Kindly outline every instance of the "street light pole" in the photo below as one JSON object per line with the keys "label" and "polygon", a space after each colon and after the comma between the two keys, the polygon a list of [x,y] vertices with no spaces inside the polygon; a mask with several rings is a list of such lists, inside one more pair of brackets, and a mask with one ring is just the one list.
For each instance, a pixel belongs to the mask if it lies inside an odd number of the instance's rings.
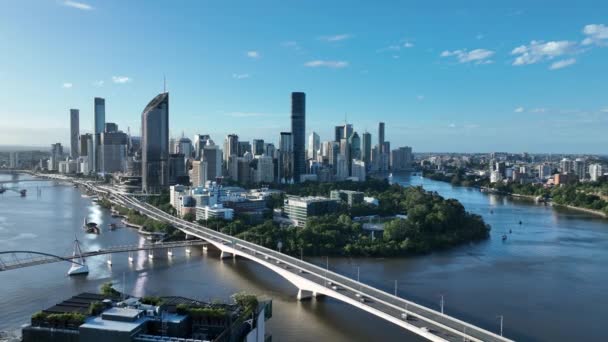
{"label": "street light pole", "polygon": [[326,265],[325,280],[325,286],[327,286],[327,281],[328,265],[329,265],[328,256],[326,256]]}
{"label": "street light pole", "polygon": [[498,318],[500,318],[500,336],[503,336],[503,321],[504,317],[503,315],[499,315]]}
{"label": "street light pole", "polygon": [[397,296],[398,288],[398,280],[395,280],[394,295]]}
{"label": "street light pole", "polygon": [[440,304],[441,310],[441,314],[444,314],[444,297],[442,293],[441,298]]}

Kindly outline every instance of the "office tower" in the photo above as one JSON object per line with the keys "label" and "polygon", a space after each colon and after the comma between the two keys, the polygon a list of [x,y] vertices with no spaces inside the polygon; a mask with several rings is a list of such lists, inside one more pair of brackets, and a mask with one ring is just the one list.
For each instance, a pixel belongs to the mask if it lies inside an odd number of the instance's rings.
{"label": "office tower", "polygon": [[351,173],[352,177],[356,177],[358,181],[365,181],[366,179],[366,165],[363,161],[358,159],[354,159],[352,162],[352,168]]}
{"label": "office tower", "polygon": [[79,172],[84,174],[88,174],[90,172],[94,162],[93,156],[94,138],[94,134],[84,134],[79,136],[79,163],[80,161]]}
{"label": "office tower", "polygon": [[51,145],[51,155],[61,158],[63,157],[63,148],[61,143],[56,143]]}
{"label": "office tower", "polygon": [[315,132],[314,131],[309,135],[308,144],[308,159],[311,159],[316,160],[318,151],[320,148],[320,139],[319,135]]}
{"label": "office tower", "polygon": [[293,149],[292,132],[281,132],[280,137],[279,144],[278,171],[278,175],[279,182],[283,183],[287,183],[293,181]]}
{"label": "office tower", "polygon": [[238,144],[238,157],[243,157],[247,152],[251,152],[251,144],[247,141],[239,141]]}
{"label": "office tower", "polygon": [[352,158],[351,157],[351,151],[348,139],[346,138],[342,138],[340,142],[340,153],[344,158],[346,162],[347,177],[350,173],[350,167]]}
{"label": "office tower", "polygon": [[196,134],[194,137],[194,155],[195,159],[200,159],[202,149],[206,144],[207,140],[210,140],[210,135]]}
{"label": "office tower", "polygon": [[362,136],[361,158],[365,163],[367,167],[368,166],[369,166],[371,159],[371,151],[372,147],[371,142],[371,134],[367,132],[364,132]]}
{"label": "office tower", "polygon": [[388,153],[388,151],[384,150],[383,151],[385,139],[385,123],[383,122],[379,122],[378,131],[378,144],[380,148],[380,152],[383,153]]}
{"label": "office tower", "polygon": [[147,193],[158,193],[164,188],[168,186],[168,166],[169,144],[169,93],[165,92],[158,95],[149,102],[142,113],[142,190]]}
{"label": "office tower", "polygon": [[291,126],[293,149],[293,178],[295,182],[300,182],[300,175],[305,173],[305,145],[306,141],[305,132],[305,118],[306,106],[305,104],[306,100],[305,93],[301,92],[293,92],[292,95]]}
{"label": "office tower", "polygon": [[174,154],[169,154],[169,160],[168,173],[169,171],[168,181],[169,185],[174,185],[178,184],[187,185],[185,181],[186,171],[184,159],[186,159],[184,155],[180,153]]}
{"label": "office tower", "polygon": [[98,156],[100,154],[99,150],[100,142],[100,134],[104,131],[105,127],[105,99],[97,97],[94,98],[94,131],[93,152],[93,165],[89,166],[93,172],[100,170],[100,166],[101,162]]}
{"label": "office tower", "polygon": [[329,143],[328,157],[328,161],[329,165],[333,166],[334,174],[336,173],[337,162],[337,158],[340,153],[340,143],[335,141],[333,141]]}
{"label": "office tower", "polygon": [[189,138],[182,136],[177,143],[175,152],[178,154],[183,154],[185,159],[191,158],[193,154],[193,149],[192,142]]}
{"label": "office tower", "polygon": [[353,159],[361,159],[361,140],[357,132],[353,132],[350,136],[349,138],[350,158]]}
{"label": "office tower", "polygon": [[78,158],[79,154],[79,146],[78,142],[79,138],[79,109],[70,109],[70,154],[73,159]]}
{"label": "office tower", "polygon": [[[238,179],[239,183],[243,184],[247,184],[251,183],[251,167],[250,165],[251,161],[244,157],[239,157],[237,158],[238,168]],[[248,151],[247,154],[251,155]]]}
{"label": "office tower", "polygon": [[349,175],[348,164],[346,159],[344,155],[340,154],[337,156],[336,167],[336,180],[341,181],[346,179]]}
{"label": "office tower", "polygon": [[116,131],[118,132],[101,132],[100,137],[99,153],[100,167],[99,172],[109,173],[120,172],[125,172],[126,170],[127,147],[128,137],[124,132]]}
{"label": "office tower", "polygon": [[254,161],[255,165],[254,180],[255,183],[272,183],[274,180],[274,165],[272,157],[268,156],[256,156]]}
{"label": "office tower", "polygon": [[118,130],[118,125],[115,123],[110,122],[106,122],[104,127],[104,131],[107,132],[117,132]]}
{"label": "office tower", "polygon": [[230,156],[238,156],[238,136],[235,134],[228,134],[225,140],[224,147],[224,162],[227,166]]}
{"label": "office tower", "polygon": [[206,144],[203,148],[202,155],[202,160],[206,162],[207,166],[207,173],[206,171],[207,179],[213,181],[222,176],[222,150],[212,141],[214,140],[209,139]]}
{"label": "office tower", "polygon": [[345,123],[344,125],[336,126],[335,127],[335,141],[338,142],[342,139],[348,139],[353,132],[353,127],[351,124]]}
{"label": "office tower", "polygon": [[194,160],[192,163],[192,167],[190,181],[194,187],[204,186],[207,179],[208,179],[207,174],[207,162],[200,160]]}
{"label": "office tower", "polygon": [[265,146],[265,155],[271,157],[271,158],[275,158],[275,154],[276,150],[275,145],[272,143],[266,143]]}
{"label": "office tower", "polygon": [[264,155],[265,151],[264,140],[262,139],[254,139],[252,142],[252,154],[255,156],[260,155]]}
{"label": "office tower", "polygon": [[405,146],[407,147],[401,147],[392,151],[391,152],[391,171],[408,171],[411,169],[412,159],[412,151],[411,147]]}
{"label": "office tower", "polygon": [[227,174],[231,179],[235,181],[239,181],[238,176],[238,157],[235,155],[231,156],[230,157],[228,163],[226,166]]}

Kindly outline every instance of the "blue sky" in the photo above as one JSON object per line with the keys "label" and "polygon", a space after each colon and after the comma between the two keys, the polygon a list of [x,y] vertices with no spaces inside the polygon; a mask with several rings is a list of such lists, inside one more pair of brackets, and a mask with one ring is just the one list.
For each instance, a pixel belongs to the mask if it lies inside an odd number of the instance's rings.
{"label": "blue sky", "polygon": [[376,142],[377,121],[386,121],[386,134],[393,147],[408,145],[419,151],[483,152],[487,151],[593,153],[607,153],[608,139],[608,5],[602,1],[500,1],[448,1],[169,1],[26,0],[4,1],[0,15],[0,80],[3,88],[0,94],[0,144],[46,145],[59,140],[68,146],[69,108],[81,109],[81,131],[92,131],[93,96],[106,97],[106,120],[139,132],[140,115],[147,102],[162,90],[165,74],[170,97],[170,123],[173,136],[207,133],[219,144],[227,133],[235,132],[243,139],[263,138],[276,143],[280,131],[289,130],[290,91],[307,92],[307,132],[317,131],[325,141],[332,137],[334,125],[344,122],[345,114],[358,132],[369,130]]}

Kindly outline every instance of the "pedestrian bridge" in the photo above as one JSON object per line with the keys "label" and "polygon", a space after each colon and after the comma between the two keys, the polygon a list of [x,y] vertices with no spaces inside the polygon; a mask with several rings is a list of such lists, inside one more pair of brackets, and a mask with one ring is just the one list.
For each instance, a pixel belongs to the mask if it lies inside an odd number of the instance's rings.
{"label": "pedestrian bridge", "polygon": [[[51,263],[64,261],[76,264],[81,264],[77,261],[81,256],[60,256],[43,252],[16,250],[14,251],[0,251],[0,271],[7,271],[27,267]],[[138,245],[132,245],[116,246],[82,253],[83,258],[94,256],[128,252],[186,247],[206,245],[207,242],[200,240],[193,240],[189,241],[182,241],[158,243]]]}
{"label": "pedestrian bridge", "polygon": [[169,223],[188,235],[195,236],[217,247],[221,252],[221,258],[233,258],[237,256],[249,259],[275,272],[293,284],[298,290],[298,299],[321,296],[331,297],[370,313],[406,329],[431,341],[511,341],[511,340],[476,326],[383,291],[310,263],[202,226],[179,219],[125,194],[122,194],[107,186],[95,186],[87,185],[99,193],[107,195],[110,200],[120,205],[136,210],[152,218]]}

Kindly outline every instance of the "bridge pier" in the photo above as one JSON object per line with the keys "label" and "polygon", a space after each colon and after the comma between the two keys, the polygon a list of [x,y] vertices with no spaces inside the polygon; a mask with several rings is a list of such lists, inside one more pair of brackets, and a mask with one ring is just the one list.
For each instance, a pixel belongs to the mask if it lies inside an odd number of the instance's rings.
{"label": "bridge pier", "polygon": [[297,297],[298,301],[306,300],[312,298],[313,294],[313,292],[311,291],[300,289],[298,291]]}
{"label": "bridge pier", "polygon": [[325,297],[325,295],[317,292],[312,292],[312,296],[316,299]]}
{"label": "bridge pier", "polygon": [[224,259],[234,257],[232,253],[227,252],[223,251],[222,252],[221,250],[220,259]]}

